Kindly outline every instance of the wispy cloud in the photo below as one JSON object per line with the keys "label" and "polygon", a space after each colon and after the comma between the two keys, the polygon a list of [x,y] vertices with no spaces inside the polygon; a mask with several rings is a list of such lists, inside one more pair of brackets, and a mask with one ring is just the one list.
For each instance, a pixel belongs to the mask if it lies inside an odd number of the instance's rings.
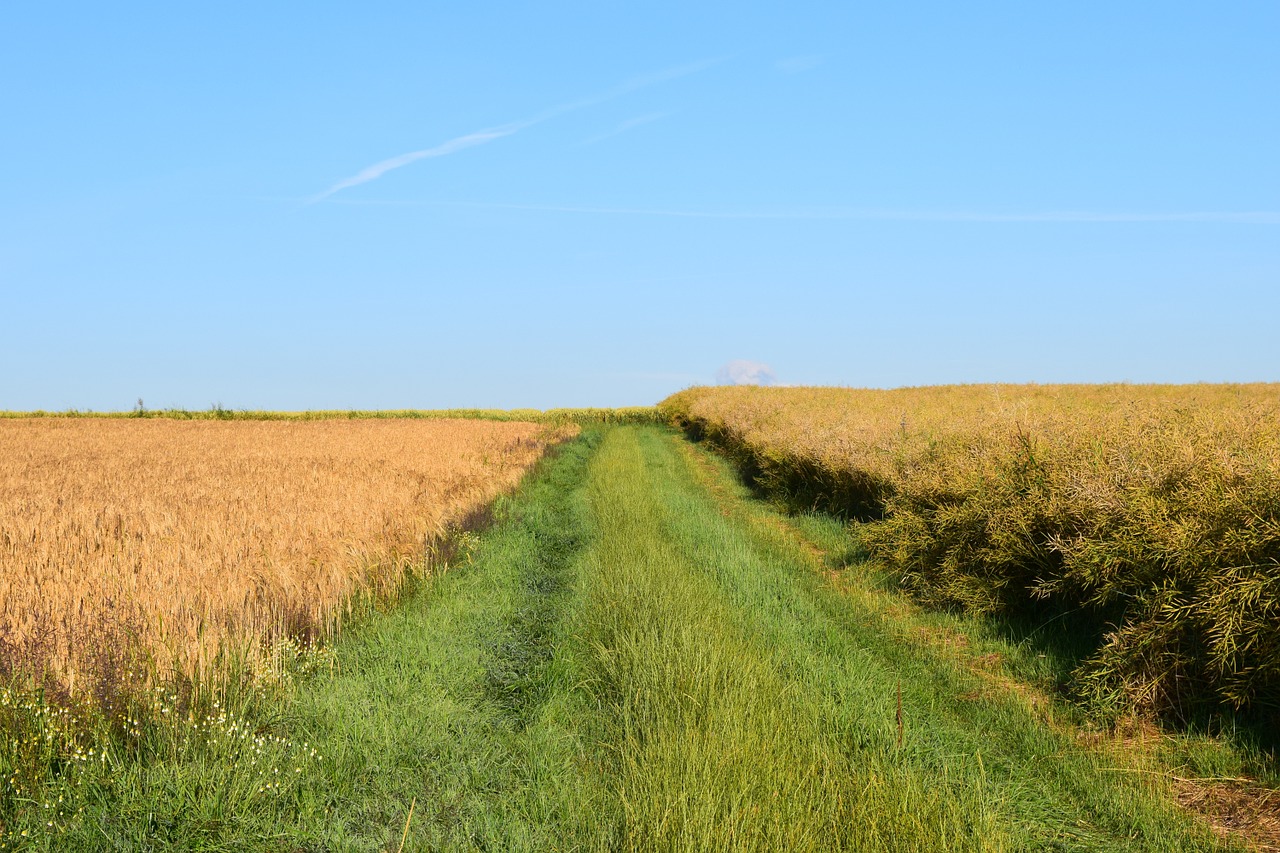
{"label": "wispy cloud", "polygon": [[633,118],[622,122],[611,130],[589,138],[580,143],[581,146],[592,145],[663,118],[670,114],[659,112]]}
{"label": "wispy cloud", "polygon": [[806,55],[786,58],[774,62],[774,68],[785,74],[795,74],[810,70],[821,64],[824,57],[820,55]]}
{"label": "wispy cloud", "polygon": [[569,112],[597,105],[635,91],[703,71],[721,62],[724,58],[714,58],[674,67],[629,79],[601,94],[552,107],[530,118],[459,136],[431,148],[405,153],[379,162],[365,168],[350,177],[341,180],[307,200],[312,204],[325,200],[343,190],[376,180],[388,172],[420,160],[444,156],[469,148],[489,143]]}
{"label": "wispy cloud", "polygon": [[435,206],[559,213],[739,220],[777,220],[990,223],[1082,223],[1205,222],[1275,225],[1280,224],[1280,211],[1109,212],[1105,211],[991,212],[971,211],[870,209],[775,209],[725,210],[499,203],[490,202],[389,200],[366,199],[362,200],[342,200],[336,203],[375,206]]}
{"label": "wispy cloud", "polygon": [[375,180],[387,172],[404,166],[422,159],[444,156],[472,147],[484,144],[515,133],[531,125],[534,121],[525,121],[476,132],[457,137],[432,148],[407,153],[376,163],[341,181],[309,199],[309,203],[317,203],[342,190]]}

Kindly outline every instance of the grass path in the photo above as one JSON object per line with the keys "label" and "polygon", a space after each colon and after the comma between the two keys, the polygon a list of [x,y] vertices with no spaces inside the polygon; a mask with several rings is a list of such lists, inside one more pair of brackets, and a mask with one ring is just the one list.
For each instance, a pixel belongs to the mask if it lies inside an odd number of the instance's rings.
{"label": "grass path", "polygon": [[286,788],[269,797],[247,794],[213,814],[207,802],[232,782],[205,780],[202,796],[191,792],[195,770],[172,766],[150,768],[73,848],[102,849],[105,837],[120,849],[404,850],[563,850],[1190,851],[1220,849],[1211,834],[1173,806],[1167,784],[1146,764],[1083,743],[1069,721],[1050,724],[1026,694],[974,666],[974,658],[911,637],[939,629],[863,579],[842,527],[821,519],[789,519],[748,498],[722,463],[667,431],[649,426],[588,430],[497,509],[498,523],[481,537],[469,563],[452,569],[391,612],[370,617],[338,643],[333,671],[305,681],[281,725],[318,757],[295,768]]}
{"label": "grass path", "polygon": [[406,850],[451,848],[492,850],[551,849],[561,834],[561,814],[542,792],[569,794],[576,783],[574,742],[541,718],[554,694],[569,693],[554,659],[558,628],[568,603],[573,567],[588,532],[581,483],[594,440],[573,444],[517,497],[499,507],[499,523],[484,538],[469,564],[450,571],[416,599],[363,627],[339,647],[340,674],[308,685],[297,710],[310,738],[325,755],[304,792],[299,836],[305,850],[397,849],[403,838]]}

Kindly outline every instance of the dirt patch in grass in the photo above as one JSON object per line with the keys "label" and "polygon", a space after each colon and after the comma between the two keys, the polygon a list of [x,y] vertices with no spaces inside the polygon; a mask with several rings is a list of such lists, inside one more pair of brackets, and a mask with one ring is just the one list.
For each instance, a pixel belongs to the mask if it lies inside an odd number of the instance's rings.
{"label": "dirt patch in grass", "polygon": [[1246,842],[1258,851],[1280,851],[1280,791],[1257,786],[1249,780],[1202,780],[1177,778],[1174,787],[1179,804],[1205,818],[1215,832],[1222,837]]}

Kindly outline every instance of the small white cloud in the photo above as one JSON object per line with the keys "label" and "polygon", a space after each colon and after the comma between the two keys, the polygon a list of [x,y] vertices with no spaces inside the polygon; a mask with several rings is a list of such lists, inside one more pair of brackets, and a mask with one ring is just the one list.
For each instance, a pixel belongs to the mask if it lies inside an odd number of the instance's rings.
{"label": "small white cloud", "polygon": [[807,55],[792,57],[776,61],[773,66],[779,71],[785,74],[795,74],[810,70],[820,65],[823,60],[822,55]]}
{"label": "small white cloud", "polygon": [[755,385],[770,386],[776,384],[776,376],[772,368],[763,363],[747,360],[731,360],[717,370],[716,375],[716,382],[720,385]]}

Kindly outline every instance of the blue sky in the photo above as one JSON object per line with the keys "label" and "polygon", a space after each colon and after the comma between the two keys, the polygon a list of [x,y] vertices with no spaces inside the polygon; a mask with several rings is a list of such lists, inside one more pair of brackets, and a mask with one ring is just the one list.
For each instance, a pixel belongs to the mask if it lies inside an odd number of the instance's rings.
{"label": "blue sky", "polygon": [[1126,4],[595,3],[514,4],[6,3],[0,10],[0,187],[0,409],[129,409],[140,396],[151,407],[313,408],[498,407],[649,404],[687,385],[712,382],[735,359],[766,365],[779,382],[884,387],[955,382],[1280,381],[1280,3],[1266,2]]}

